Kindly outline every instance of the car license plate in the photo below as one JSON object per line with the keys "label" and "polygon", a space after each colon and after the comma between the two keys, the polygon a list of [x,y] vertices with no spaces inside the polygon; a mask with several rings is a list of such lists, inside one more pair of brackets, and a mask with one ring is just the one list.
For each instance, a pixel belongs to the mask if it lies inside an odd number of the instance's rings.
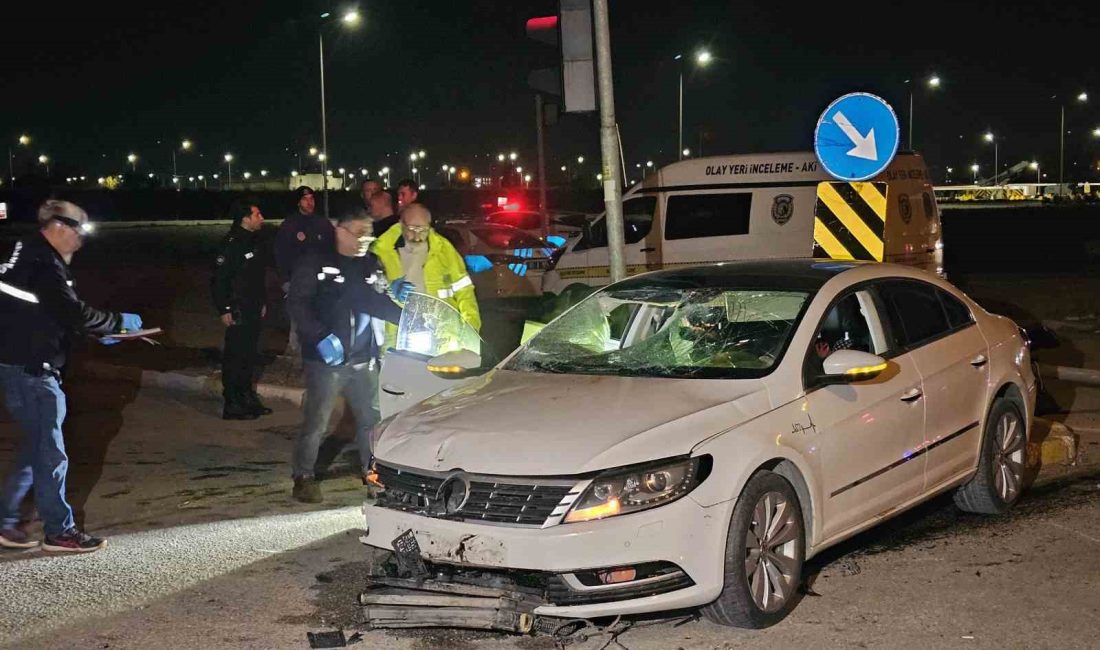
{"label": "car license plate", "polygon": [[391,542],[397,559],[399,575],[403,577],[416,577],[428,575],[427,567],[423,561],[420,547],[412,530],[408,529]]}

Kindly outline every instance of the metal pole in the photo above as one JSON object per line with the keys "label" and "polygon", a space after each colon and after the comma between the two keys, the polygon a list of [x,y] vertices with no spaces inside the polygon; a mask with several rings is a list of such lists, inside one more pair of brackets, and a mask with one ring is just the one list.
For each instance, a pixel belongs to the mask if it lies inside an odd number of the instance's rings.
{"label": "metal pole", "polygon": [[908,143],[908,147],[912,152],[913,148],[913,113],[914,107],[913,94],[912,90],[909,95],[909,116]]}
{"label": "metal pole", "polygon": [[620,162],[615,155],[617,126],[615,116],[611,60],[608,5],[607,0],[593,0],[594,12],[600,118],[601,149],[603,168],[602,174],[608,238],[610,281],[616,282],[626,277],[623,254],[624,242],[624,232],[622,206],[622,189],[619,183]]}
{"label": "metal pole", "polygon": [[1064,124],[1065,120],[1065,116],[1064,103],[1061,107],[1060,134],[1060,152],[1059,175],[1059,185],[1058,194],[1063,196],[1064,180],[1064,140],[1065,128]]}
{"label": "metal pole", "polygon": [[679,82],[679,110],[678,143],[678,160],[682,160],[683,154],[683,62],[681,57],[680,61]]}
{"label": "metal pole", "polygon": [[999,179],[998,154],[998,142],[995,137],[994,142],[995,157],[994,164],[994,184],[1000,186]]}
{"label": "metal pole", "polygon": [[[550,223],[547,203],[544,140],[543,109],[543,99],[540,93],[535,94],[535,108],[537,128],[537,166],[540,212],[544,237],[550,233]],[[450,185],[450,173],[448,168],[448,185]]]}
{"label": "metal pole", "polygon": [[10,183],[14,189],[14,181],[13,158],[13,151],[10,145],[8,149],[9,167],[9,173]]}
{"label": "metal pole", "polygon": [[327,161],[329,154],[327,146],[327,125],[325,95],[324,64],[323,34],[319,33],[319,48],[321,103],[322,139],[322,153],[325,155],[321,162],[322,164],[321,171],[323,187],[323,196],[324,214],[325,218],[329,218],[329,202],[327,172]]}
{"label": "metal pole", "polygon": [[174,148],[172,151],[172,184],[178,192],[181,188],[181,184],[176,181],[178,176],[177,171],[176,152]]}

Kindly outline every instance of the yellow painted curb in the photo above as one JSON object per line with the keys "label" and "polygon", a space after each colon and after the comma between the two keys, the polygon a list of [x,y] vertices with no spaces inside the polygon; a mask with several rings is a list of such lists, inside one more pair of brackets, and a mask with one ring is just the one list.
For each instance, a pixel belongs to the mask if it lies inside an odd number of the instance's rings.
{"label": "yellow painted curb", "polygon": [[1078,436],[1062,423],[1036,418],[1034,422],[1036,433],[1040,433],[1045,430],[1049,432],[1042,439],[1040,456],[1042,465],[1050,465],[1054,464],[1071,465],[1076,464],[1078,445]]}

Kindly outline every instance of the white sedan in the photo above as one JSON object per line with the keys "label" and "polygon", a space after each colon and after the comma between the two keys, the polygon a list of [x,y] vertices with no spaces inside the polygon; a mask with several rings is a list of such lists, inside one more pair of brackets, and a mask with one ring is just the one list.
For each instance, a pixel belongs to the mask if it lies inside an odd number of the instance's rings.
{"label": "white sedan", "polygon": [[[457,383],[389,420],[376,445],[376,481],[385,488],[378,501],[365,507],[369,545],[391,550],[399,536],[431,565],[538,586],[542,600],[535,614],[583,619],[701,606],[706,618],[729,626],[764,627],[780,621],[794,605],[804,560],[941,492],[952,491],[960,509],[1001,514],[1021,497],[1036,389],[1028,347],[1013,321],[990,314],[949,283],[914,269],[892,265],[799,260],[736,263],[642,274],[600,290],[558,318],[494,369]],[[431,362],[438,373],[475,374],[473,356],[455,351]]]}

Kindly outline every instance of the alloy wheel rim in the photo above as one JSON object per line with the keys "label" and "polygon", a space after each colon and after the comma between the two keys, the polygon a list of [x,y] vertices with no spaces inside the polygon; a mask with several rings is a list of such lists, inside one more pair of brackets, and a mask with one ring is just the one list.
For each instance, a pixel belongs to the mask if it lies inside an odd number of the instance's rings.
{"label": "alloy wheel rim", "polygon": [[999,498],[1006,503],[1012,503],[1019,494],[1023,478],[1025,445],[1023,430],[1018,417],[1013,413],[1005,413],[998,420],[995,431],[996,450],[994,466],[994,488]]}
{"label": "alloy wheel rim", "polygon": [[780,492],[768,492],[760,497],[753,510],[752,520],[746,534],[745,545],[745,574],[751,597],[758,608],[767,613],[779,611],[792,596],[798,583],[800,571],[798,556],[802,533],[801,521],[791,502]]}

